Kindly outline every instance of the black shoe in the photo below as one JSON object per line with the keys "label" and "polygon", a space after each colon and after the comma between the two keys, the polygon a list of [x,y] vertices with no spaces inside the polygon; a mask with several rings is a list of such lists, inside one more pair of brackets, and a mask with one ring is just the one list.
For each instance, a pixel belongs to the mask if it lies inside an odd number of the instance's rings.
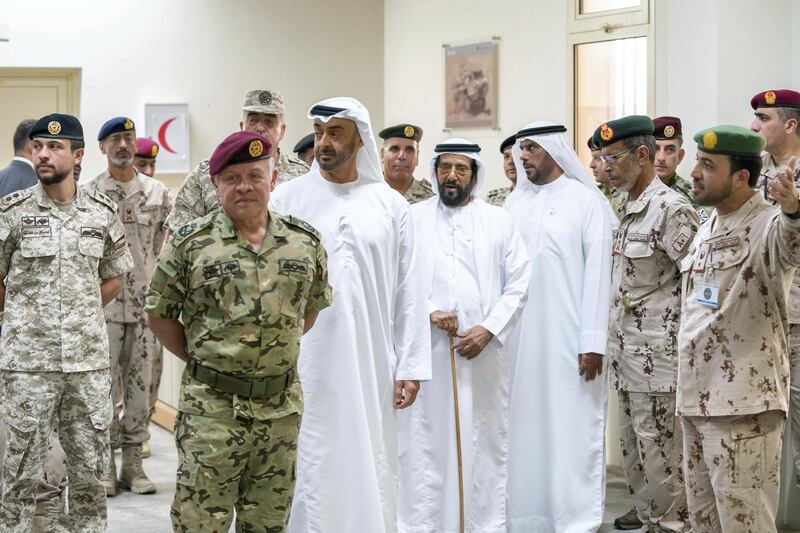
{"label": "black shoe", "polygon": [[622,516],[615,519],[613,524],[615,529],[620,530],[632,530],[641,528],[643,524],[638,518],[636,509],[634,506],[629,512]]}

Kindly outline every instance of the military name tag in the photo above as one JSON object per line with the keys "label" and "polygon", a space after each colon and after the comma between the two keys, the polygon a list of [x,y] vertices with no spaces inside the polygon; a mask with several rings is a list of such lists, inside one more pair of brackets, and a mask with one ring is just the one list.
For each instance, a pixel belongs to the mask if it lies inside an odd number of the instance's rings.
{"label": "military name tag", "polygon": [[739,245],[740,243],[740,236],[732,236],[734,237],[729,237],[719,240],[714,243],[714,249],[718,250]]}
{"label": "military name tag", "polygon": [[28,238],[51,237],[51,229],[48,216],[21,216],[21,233],[23,238]]}
{"label": "military name tag", "polygon": [[236,273],[241,271],[238,261],[235,260],[226,262],[211,264],[203,267],[203,277],[207,280],[226,275]]}
{"label": "military name tag", "polygon": [[92,227],[81,227],[81,237],[88,237],[97,239],[102,240],[104,239],[104,233],[101,229]]}
{"label": "military name tag", "polygon": [[719,285],[709,282],[701,281],[696,284],[697,298],[697,302],[703,305],[714,308],[718,308],[719,289]]}
{"label": "military name tag", "polygon": [[650,243],[650,233],[627,233],[627,242],[639,242]]}
{"label": "military name tag", "polygon": [[287,259],[279,259],[279,271],[284,272],[301,273],[306,274],[308,271],[308,265],[303,261]]}

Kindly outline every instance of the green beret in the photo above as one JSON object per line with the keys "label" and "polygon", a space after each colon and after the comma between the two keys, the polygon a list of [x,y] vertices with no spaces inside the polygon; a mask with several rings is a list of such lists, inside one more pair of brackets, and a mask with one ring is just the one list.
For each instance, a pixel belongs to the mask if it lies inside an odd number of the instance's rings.
{"label": "green beret", "polygon": [[423,132],[422,128],[411,124],[398,124],[400,125],[390,126],[380,131],[378,135],[381,139],[398,138],[412,139],[418,142],[422,139]]}
{"label": "green beret", "polygon": [[694,135],[694,139],[697,144],[697,149],[705,152],[718,154],[759,157],[765,145],[765,138],[761,135],[750,130],[736,125],[722,125],[700,131]]}
{"label": "green beret", "polygon": [[619,119],[613,120],[603,124],[596,129],[592,137],[592,142],[599,148],[615,143],[623,139],[636,136],[649,135],[653,135],[654,131],[654,126],[653,122],[649,117],[641,115],[631,115]]}

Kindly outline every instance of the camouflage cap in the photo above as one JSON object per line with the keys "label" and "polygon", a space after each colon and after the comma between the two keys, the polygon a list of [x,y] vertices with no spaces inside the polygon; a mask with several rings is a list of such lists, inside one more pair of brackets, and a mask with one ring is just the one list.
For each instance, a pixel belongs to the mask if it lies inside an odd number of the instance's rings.
{"label": "camouflage cap", "polygon": [[743,127],[732,125],[721,125],[700,131],[694,135],[694,139],[697,144],[697,149],[706,152],[718,154],[732,155],[750,157],[759,157],[765,145],[765,138],[759,134]]}
{"label": "camouflage cap", "polygon": [[285,111],[283,96],[280,92],[269,90],[250,90],[245,97],[243,107],[243,111],[279,115],[283,115]]}

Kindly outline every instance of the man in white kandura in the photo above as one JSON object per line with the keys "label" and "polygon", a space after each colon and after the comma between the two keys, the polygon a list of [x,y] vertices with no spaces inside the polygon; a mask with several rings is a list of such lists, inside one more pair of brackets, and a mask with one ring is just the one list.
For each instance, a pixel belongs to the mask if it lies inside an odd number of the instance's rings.
{"label": "man in white kandura", "polygon": [[548,122],[534,122],[518,133],[513,152],[519,178],[504,207],[509,210],[527,246],[532,270],[528,304],[509,343],[511,370],[509,443],[508,531],[512,533],[594,533],[602,523],[605,487],[605,460],[604,437],[608,385],[604,371],[610,295],[612,226],[616,219],[608,203],[581,164],[567,140],[565,127]]}
{"label": "man in white kandura", "polygon": [[465,530],[474,533],[506,533],[506,465],[508,441],[508,358],[505,344],[526,302],[530,271],[527,251],[508,213],[475,197],[484,181],[484,167],[479,155],[480,147],[462,139],[451,139],[437,146],[429,168],[435,196],[410,208],[415,234],[429,237],[416,240],[416,250],[424,276],[431,323],[433,380],[420,391],[415,406],[399,415],[399,459],[400,463],[399,526],[400,533],[458,533],[460,524],[458,474],[454,404],[449,338],[454,335],[461,435]]}
{"label": "man in white kandura", "polygon": [[379,533],[396,531],[397,457],[395,411],[413,404],[421,381],[431,379],[430,332],[427,307],[422,288],[422,272],[417,268],[407,202],[384,182],[367,109],[356,99],[342,97],[325,100],[310,108],[309,115],[314,121],[315,159],[310,172],[277,188],[271,196],[273,211],[299,217],[318,229],[329,256],[329,275],[333,289],[333,305],[320,313],[314,328],[301,341],[299,370],[305,401],[298,448],[297,483],[288,530],[295,533],[348,533],[358,531]]}

